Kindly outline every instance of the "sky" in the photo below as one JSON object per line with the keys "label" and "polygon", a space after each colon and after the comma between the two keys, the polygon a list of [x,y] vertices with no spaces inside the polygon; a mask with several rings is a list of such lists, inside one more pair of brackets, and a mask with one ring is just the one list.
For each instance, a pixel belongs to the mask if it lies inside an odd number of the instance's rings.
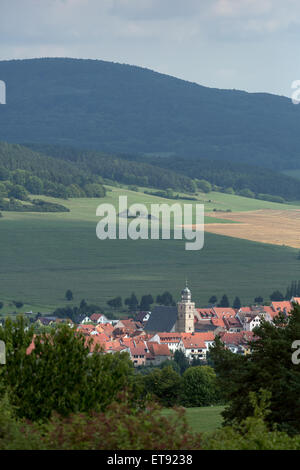
{"label": "sky", "polygon": [[300,78],[300,0],[0,0],[0,60],[40,57],[65,57],[98,59],[141,66],[163,73],[211,87],[244,90],[251,92],[267,92],[291,97],[292,83]]}

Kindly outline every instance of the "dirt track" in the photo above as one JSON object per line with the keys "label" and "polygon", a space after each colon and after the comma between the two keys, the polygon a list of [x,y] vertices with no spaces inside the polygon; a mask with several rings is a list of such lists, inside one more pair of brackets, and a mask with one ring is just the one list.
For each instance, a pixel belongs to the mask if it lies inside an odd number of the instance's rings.
{"label": "dirt track", "polygon": [[219,214],[217,212],[206,214],[207,215],[216,217],[217,216],[223,219],[239,222],[239,224],[212,224],[205,224],[205,231],[207,232],[255,241],[279,245],[285,245],[300,249],[300,210],[258,210],[257,211],[226,213]]}

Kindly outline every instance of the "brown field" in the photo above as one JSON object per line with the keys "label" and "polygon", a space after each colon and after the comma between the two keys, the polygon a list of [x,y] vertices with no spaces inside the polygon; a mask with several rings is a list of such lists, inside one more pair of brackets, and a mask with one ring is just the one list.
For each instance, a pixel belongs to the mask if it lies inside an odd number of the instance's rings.
{"label": "brown field", "polygon": [[[207,232],[260,242],[278,245],[284,245],[296,248],[300,248],[300,210],[256,210],[258,211],[240,212],[235,212],[226,214],[222,213],[222,218],[240,223],[236,224],[229,223],[227,224],[205,224],[205,231]],[[206,215],[215,217],[219,214],[215,212]]]}

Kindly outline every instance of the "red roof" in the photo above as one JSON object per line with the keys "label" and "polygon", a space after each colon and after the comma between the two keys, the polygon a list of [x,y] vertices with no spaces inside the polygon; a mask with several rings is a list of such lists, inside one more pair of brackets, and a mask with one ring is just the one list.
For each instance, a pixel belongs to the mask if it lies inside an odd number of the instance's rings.
{"label": "red roof", "polygon": [[225,315],[226,319],[228,317],[235,317],[236,315],[236,310],[232,308],[214,307],[213,310],[217,316],[219,318],[223,318]]}
{"label": "red roof", "polygon": [[211,322],[214,326],[219,327],[225,328],[225,324],[223,319],[217,317],[213,317],[211,320]]}
{"label": "red roof", "polygon": [[289,301],[273,301],[271,304],[271,305],[276,312],[281,312],[290,313],[293,309],[292,303]]}
{"label": "red roof", "polygon": [[99,318],[103,316],[103,314],[99,314],[95,313],[93,314],[92,314],[90,318],[92,320],[90,321],[97,322]]}
{"label": "red roof", "polygon": [[162,343],[179,343],[179,342],[181,338],[181,333],[175,332],[172,333],[168,332],[160,332],[156,334],[159,336],[161,344]]}
{"label": "red roof", "polygon": [[223,332],[219,335],[223,343],[228,344],[240,345],[244,344],[244,345],[249,341],[253,340],[254,336],[254,333],[250,331],[246,331],[242,331],[237,333]]}
{"label": "red roof", "polygon": [[167,344],[161,344],[154,342],[150,342],[152,341],[146,343],[150,351],[153,356],[170,356],[171,354]]}
{"label": "red roof", "polygon": [[182,337],[182,341],[184,346],[186,349],[190,349],[195,347],[202,348],[206,348],[206,346],[205,342],[210,342],[214,341],[215,338],[213,332],[209,331],[211,332],[207,332],[185,333],[181,333]]}

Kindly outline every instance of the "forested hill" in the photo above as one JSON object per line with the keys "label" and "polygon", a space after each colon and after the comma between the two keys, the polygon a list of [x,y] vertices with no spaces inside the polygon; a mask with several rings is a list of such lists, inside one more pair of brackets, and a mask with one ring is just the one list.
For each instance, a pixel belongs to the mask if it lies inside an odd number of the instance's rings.
{"label": "forested hill", "polygon": [[105,190],[102,184],[102,179],[98,176],[86,171],[77,168],[75,164],[43,155],[28,148],[15,144],[9,144],[4,142],[0,142],[0,197],[12,197],[25,200],[27,199],[27,193],[36,194],[42,194],[60,198],[93,196],[98,197],[104,196]]}
{"label": "forested hill", "polygon": [[98,152],[92,152],[46,145],[35,145],[31,148],[22,145],[0,142],[0,182],[10,182],[22,186],[31,193],[50,195],[56,197],[96,197],[104,195],[103,183],[108,181],[143,186],[149,186],[160,189],[170,188],[181,191],[192,192],[196,189],[195,182],[189,177],[175,172],[142,162],[129,161]]}
{"label": "forested hill", "polygon": [[278,196],[291,201],[300,200],[300,185],[299,181],[287,175],[271,170],[239,163],[201,159],[192,159],[188,160],[180,156],[159,157],[151,155],[131,154],[120,154],[116,156],[108,155],[98,152],[53,145],[41,144],[24,144],[31,149],[58,159],[75,163],[77,167],[86,172],[91,172],[104,178],[123,183],[165,189],[170,188],[187,192],[194,192],[196,180],[206,180],[214,186],[216,190],[228,190],[233,189],[237,194],[241,190],[247,189],[258,195],[269,195]]}
{"label": "forested hill", "polygon": [[284,169],[299,168],[300,135],[299,130],[300,106],[296,106],[287,98],[266,94],[252,94],[240,91],[211,89],[142,68],[102,61],[57,58],[7,61],[0,62],[0,79],[7,83],[7,105],[0,105],[0,140],[20,143],[25,142],[49,143],[85,147],[110,153],[119,152],[174,152],[188,158],[202,158],[252,164],[274,169]]}
{"label": "forested hill", "polygon": [[224,189],[231,188],[237,192],[246,188],[257,194],[266,194],[280,196],[288,200],[300,200],[300,183],[297,178],[268,169],[234,162],[203,159],[193,159],[188,161],[184,158],[177,156],[177,158],[169,157],[142,156],[132,156],[126,155],[122,158],[141,161],[141,159],[153,165],[156,165],[196,179],[204,179],[215,185]]}

